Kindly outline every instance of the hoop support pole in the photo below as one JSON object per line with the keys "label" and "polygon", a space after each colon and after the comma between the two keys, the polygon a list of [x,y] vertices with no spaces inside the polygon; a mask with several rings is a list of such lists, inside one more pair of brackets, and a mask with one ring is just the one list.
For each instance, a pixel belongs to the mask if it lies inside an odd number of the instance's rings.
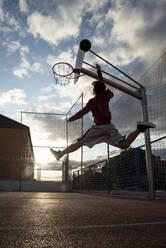
{"label": "hoop support pole", "polygon": [[[150,199],[154,199],[155,197],[154,182],[154,178],[153,173],[154,175],[153,169],[152,156],[151,145],[150,138],[150,134],[149,129],[146,129],[144,134],[145,138],[146,156],[147,176],[148,175],[149,193],[149,197]],[[148,122],[148,114],[147,103],[146,92],[144,87],[141,87],[142,101],[142,107],[143,117],[143,121]]]}
{"label": "hoop support pole", "polygon": [[[126,82],[123,80],[109,73],[102,70],[101,71],[101,72],[121,82],[122,82],[127,85],[133,88],[138,89],[139,89],[139,88],[133,85],[132,85],[127,82]],[[87,65],[92,67],[92,68],[96,69],[96,67],[84,61],[82,62]]]}
{"label": "hoop support pole", "polygon": [[105,59],[103,58],[99,55],[93,51],[91,50],[89,50],[90,52],[105,62],[118,71],[126,77],[128,78],[135,83],[140,86],[142,85],[140,84],[136,81],[136,80],[132,78],[127,74],[121,70],[111,63]]}
{"label": "hoop support pole", "polygon": [[[139,90],[135,91],[133,91],[123,86],[118,84],[111,80],[103,77],[104,84],[105,82],[108,85],[112,86],[112,87],[117,89],[123,92],[136,98],[140,100],[142,100],[142,95],[140,91]],[[81,68],[80,71],[86,75],[87,75],[95,79],[98,79],[98,75],[95,73],[83,68]]]}

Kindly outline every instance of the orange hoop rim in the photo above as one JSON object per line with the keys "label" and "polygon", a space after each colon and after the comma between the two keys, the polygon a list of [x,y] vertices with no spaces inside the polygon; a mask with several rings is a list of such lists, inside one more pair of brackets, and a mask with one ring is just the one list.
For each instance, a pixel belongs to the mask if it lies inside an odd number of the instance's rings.
{"label": "orange hoop rim", "polygon": [[[55,64],[54,64],[52,68],[53,73],[58,76],[66,77],[71,75],[74,71],[74,69],[72,65],[66,62],[59,62]],[[60,66],[62,66],[62,70],[60,70]]]}

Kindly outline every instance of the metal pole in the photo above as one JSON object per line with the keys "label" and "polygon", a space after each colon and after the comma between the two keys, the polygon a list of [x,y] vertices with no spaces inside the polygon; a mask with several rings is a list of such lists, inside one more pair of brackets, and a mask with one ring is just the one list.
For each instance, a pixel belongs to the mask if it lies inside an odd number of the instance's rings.
{"label": "metal pole", "polygon": [[[80,185],[80,191],[82,191],[83,178],[82,177],[83,173],[82,175],[83,160],[83,145],[81,148],[81,170]],[[83,135],[83,116],[81,119],[81,135]],[[81,107],[83,110],[83,92],[81,95]]]}
{"label": "metal pole", "polygon": [[68,123],[67,114],[66,117],[66,147],[68,147]]}
{"label": "metal pole", "polygon": [[71,113],[71,111],[76,104],[80,99],[82,97],[82,93],[79,97],[71,107],[66,114],[67,116],[70,111]]}
{"label": "metal pole", "polygon": [[109,155],[110,157],[109,150],[109,144],[107,144],[107,158],[109,161]]}
{"label": "metal pole", "polygon": [[[140,90],[134,91],[133,91],[121,85],[120,85],[113,81],[103,77],[103,79],[104,83],[105,83],[123,92],[136,98],[140,100],[142,99],[142,97],[139,91]],[[82,68],[81,67],[80,71],[85,74],[95,79],[98,79],[98,75],[97,74],[90,71],[86,69]]]}
{"label": "metal pole", "polygon": [[21,112],[21,124],[22,122],[22,110]]}
{"label": "metal pole", "polygon": [[21,113],[34,114],[47,115],[56,115],[63,116],[67,114],[63,113],[65,114],[55,113],[50,113],[44,112],[46,113],[40,112],[33,112],[25,111],[21,111]]}
{"label": "metal pole", "polygon": [[[66,147],[68,147],[68,122],[67,113],[66,116]],[[69,154],[67,154],[68,158],[68,169],[70,173],[69,159]]]}
{"label": "metal pole", "polygon": [[[81,176],[82,174],[83,160],[83,145],[81,148]],[[81,119],[81,135],[83,135],[83,116]],[[82,92],[81,99],[81,107],[83,110],[83,94]]]}
{"label": "metal pole", "polygon": [[140,84],[135,80],[132,78],[127,74],[121,70],[111,63],[105,59],[103,58],[99,55],[93,51],[91,50],[89,50],[90,52],[105,62],[118,71],[128,78],[135,83],[140,86],[142,85]]}
{"label": "metal pole", "polygon": [[[153,170],[152,155],[150,139],[150,134],[149,129],[146,129],[145,133],[144,134],[145,138],[146,156],[146,162],[148,178],[149,188],[149,196],[152,200],[155,196],[154,185]],[[143,120],[146,122],[148,122],[148,114],[147,103],[146,92],[144,87],[141,87],[142,98],[142,102]]]}
{"label": "metal pole", "polygon": [[[101,71],[101,72],[119,81],[120,82],[121,82],[135,89],[139,89],[137,85],[137,87],[133,85],[132,85],[129,83],[123,80],[122,79],[115,76],[114,75],[102,70]],[[95,69],[96,69],[96,67],[84,61],[83,62],[83,63]]]}
{"label": "metal pole", "polygon": [[107,144],[107,158],[106,173],[106,178],[107,192],[109,194],[111,189],[110,188],[110,182],[109,179],[110,181],[109,172],[109,159],[110,155],[109,150],[109,144]]}

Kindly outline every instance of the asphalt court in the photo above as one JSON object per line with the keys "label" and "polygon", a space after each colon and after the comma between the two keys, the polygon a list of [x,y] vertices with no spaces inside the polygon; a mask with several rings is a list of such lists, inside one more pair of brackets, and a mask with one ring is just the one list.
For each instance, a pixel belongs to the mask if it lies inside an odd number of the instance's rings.
{"label": "asphalt court", "polygon": [[50,247],[65,248],[70,247],[105,248],[109,247],[122,248],[153,247],[155,248],[166,247],[166,200],[152,200],[122,197],[115,197],[73,193],[48,193],[4,192],[0,192],[0,248],[27,247]]}

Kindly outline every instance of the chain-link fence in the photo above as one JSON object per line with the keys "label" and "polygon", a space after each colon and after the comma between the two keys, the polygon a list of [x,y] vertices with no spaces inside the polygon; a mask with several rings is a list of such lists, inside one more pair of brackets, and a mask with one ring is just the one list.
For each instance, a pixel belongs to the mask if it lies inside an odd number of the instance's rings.
{"label": "chain-link fence", "polygon": [[[128,150],[123,151],[115,147],[109,146],[104,143],[96,145],[91,149],[84,147],[70,154],[63,161],[57,162],[50,152],[51,147],[61,150],[72,143],[79,137],[85,133],[87,129],[93,125],[91,114],[88,114],[82,118],[73,122],[69,123],[66,120],[75,113],[82,109],[89,97],[82,94],[73,105],[67,113],[61,114],[47,113],[21,112],[21,123],[10,120],[8,118],[4,120],[5,125],[1,127],[1,139],[3,143],[0,153],[1,166],[0,183],[1,190],[23,190],[25,181],[30,184],[41,182],[53,182],[72,181],[73,190],[86,191],[114,192],[129,193],[135,194],[140,192],[149,193],[149,181],[146,160],[144,134],[140,134]],[[156,128],[150,130],[151,137],[152,157],[154,188],[156,192],[162,192],[166,191],[166,134],[165,130],[166,124],[166,93],[165,89],[166,77],[166,54],[163,54],[138,81],[146,88],[148,106],[149,120],[156,124]],[[110,109],[112,113],[112,121],[115,125],[122,135],[127,135],[136,129],[136,122],[143,120],[141,101],[126,94],[125,94],[111,88],[114,92],[115,96],[110,102]],[[40,190],[42,186],[35,186]],[[57,186],[52,188],[56,191]]]}
{"label": "chain-link fence", "polygon": [[[97,161],[81,170],[77,170],[73,172],[73,190],[99,191],[116,193],[137,194],[142,192],[145,194],[149,192],[149,184],[146,160],[144,135],[142,133],[134,142],[129,150],[123,151],[110,147],[108,153],[109,159],[106,159],[105,162],[98,163]],[[165,155],[166,147],[166,136],[165,132],[166,120],[166,93],[165,89],[166,75],[166,54],[163,54],[138,81],[146,88],[149,120],[156,124],[156,128],[150,130],[151,137],[152,159],[152,168],[154,185],[154,189],[156,193],[160,192],[164,193],[166,190],[166,159]],[[128,134],[129,133],[136,128],[136,122],[142,120],[142,107],[140,101],[130,96],[122,94],[116,91],[115,96],[110,105],[110,107],[112,114],[112,121],[120,131],[122,135]],[[98,153],[93,153],[97,157]]]}
{"label": "chain-link fence", "polygon": [[162,191],[166,191],[166,53],[164,53],[144,74],[140,79],[140,83],[141,82],[145,85],[147,94],[148,109],[149,115],[149,119],[156,124],[156,128],[151,130],[150,130],[152,145],[151,143],[153,158],[155,185],[155,190],[159,192]]}

